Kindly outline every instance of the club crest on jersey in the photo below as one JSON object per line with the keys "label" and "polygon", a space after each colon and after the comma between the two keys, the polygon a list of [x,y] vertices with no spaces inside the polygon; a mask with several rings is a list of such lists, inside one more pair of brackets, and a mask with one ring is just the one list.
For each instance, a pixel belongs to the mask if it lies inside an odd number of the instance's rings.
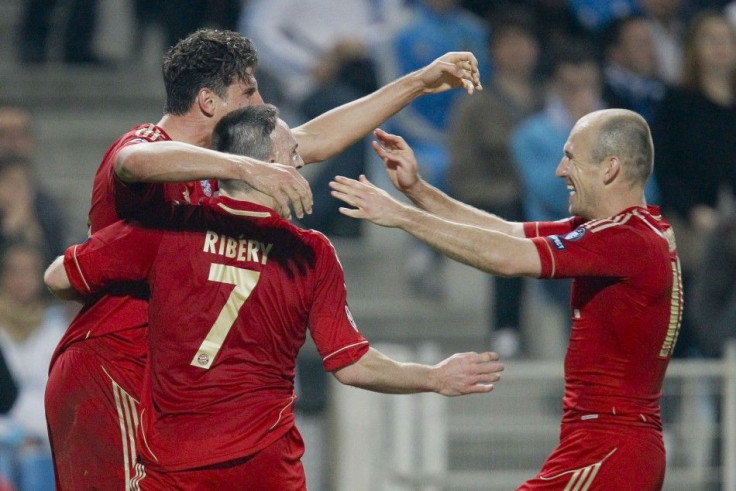
{"label": "club crest on jersey", "polygon": [[580,227],[575,230],[570,232],[564,236],[564,239],[570,241],[574,241],[578,240],[583,237],[586,231],[585,227]]}
{"label": "club crest on jersey", "polygon": [[357,331],[358,329],[353,317],[352,313],[347,305],[345,305],[345,309],[346,315],[352,327]]}
{"label": "club crest on jersey", "polygon": [[211,184],[209,180],[202,180],[200,182],[203,192],[207,197],[211,197],[212,195],[212,189]]}
{"label": "club crest on jersey", "polygon": [[551,235],[546,237],[548,240],[552,242],[556,249],[560,250],[564,250],[566,248],[562,241],[558,235]]}

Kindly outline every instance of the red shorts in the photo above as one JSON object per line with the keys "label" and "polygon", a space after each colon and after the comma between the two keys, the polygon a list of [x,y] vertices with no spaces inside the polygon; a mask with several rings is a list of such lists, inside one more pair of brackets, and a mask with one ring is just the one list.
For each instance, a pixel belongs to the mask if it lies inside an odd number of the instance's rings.
{"label": "red shorts", "polygon": [[45,407],[56,477],[56,490],[105,489],[132,489],[142,473],[142,466],[136,462],[135,434],[139,419],[138,395],[142,382],[143,370],[136,364],[105,360],[92,348],[100,340],[90,340],[76,344],[60,354],[51,368],[45,394]]}
{"label": "red shorts", "polygon": [[301,459],[304,452],[304,443],[295,425],[285,435],[254,455],[205,467],[180,471],[166,471],[150,465],[145,465],[145,476],[140,482],[141,491],[172,489],[183,491],[199,491],[207,489],[222,491],[256,490],[261,491],[306,491],[306,481]]}
{"label": "red shorts", "polygon": [[517,490],[542,490],[546,491],[576,489],[592,491],[597,490],[617,490],[658,491],[662,489],[665,475],[665,449],[660,432],[649,428],[627,427],[586,422],[564,425],[559,445],[548,458],[537,476],[520,486]]}

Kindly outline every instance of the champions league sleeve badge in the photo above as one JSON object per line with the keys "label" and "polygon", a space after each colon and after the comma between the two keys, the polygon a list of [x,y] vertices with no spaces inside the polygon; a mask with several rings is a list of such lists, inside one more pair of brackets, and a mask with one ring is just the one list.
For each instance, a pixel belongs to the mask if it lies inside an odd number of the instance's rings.
{"label": "champions league sleeve badge", "polygon": [[358,331],[358,329],[353,317],[353,316],[347,304],[345,306],[345,312],[351,326],[357,331]]}

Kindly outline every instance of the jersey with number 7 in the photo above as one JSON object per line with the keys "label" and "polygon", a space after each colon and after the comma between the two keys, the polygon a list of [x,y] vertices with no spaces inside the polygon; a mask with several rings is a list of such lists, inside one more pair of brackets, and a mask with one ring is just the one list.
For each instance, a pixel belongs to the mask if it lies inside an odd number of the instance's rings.
{"label": "jersey with number 7", "polygon": [[149,359],[144,384],[138,446],[145,463],[170,471],[206,466],[250,455],[266,447],[293,427],[294,374],[297,355],[309,330],[328,372],[356,362],[368,349],[368,342],[357,330],[347,305],[343,272],[332,246],[322,234],[297,228],[267,207],[219,196],[203,203],[201,207],[175,206],[166,221],[148,224],[118,222],[93,235],[85,244],[70,247],[65,254],[65,269],[74,288],[83,293],[92,293],[116,281],[147,281],[151,291],[149,310]]}

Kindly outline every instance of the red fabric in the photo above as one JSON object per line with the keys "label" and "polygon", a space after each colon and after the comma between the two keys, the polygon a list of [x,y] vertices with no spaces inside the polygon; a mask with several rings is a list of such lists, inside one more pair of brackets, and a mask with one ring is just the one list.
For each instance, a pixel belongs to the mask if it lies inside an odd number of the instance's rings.
{"label": "red fabric", "polygon": [[[114,170],[115,159],[119,150],[130,145],[171,140],[162,129],[149,123],[135,127],[118,139],[108,150],[99,167],[94,180],[89,218],[89,226],[92,233],[149,206],[159,206],[163,202],[187,202],[196,203],[210,194],[216,187],[216,183],[212,181],[185,183],[134,185],[129,186],[118,179]],[[124,339],[111,348],[115,351],[123,350],[131,360],[137,360],[145,357],[145,347],[136,342],[144,335],[136,331],[147,327],[147,291],[138,285],[119,285],[114,292],[90,300],[73,320],[59,344],[51,362],[52,369],[56,356],[71,345],[89,338],[105,336],[114,333],[121,338],[131,338],[128,342]],[[137,395],[140,387],[129,387],[125,389]]]}
{"label": "red fabric", "polygon": [[109,368],[114,362],[101,361],[93,347],[100,339],[96,339],[73,346],[59,356],[55,369],[50,372],[45,395],[45,405],[58,490],[103,489],[130,489],[124,484],[135,478],[135,438],[137,415],[137,402],[123,391],[119,385],[140,386],[142,382],[139,378],[143,371],[137,370],[126,373],[127,379],[117,381],[110,377]]}
{"label": "red fabric", "polygon": [[527,233],[538,227],[540,237],[533,239],[542,261],[542,277],[555,278],[573,277],[571,300],[572,329],[565,364],[565,420],[575,421],[581,414],[598,413],[615,414],[631,424],[645,423],[661,429],[659,402],[663,380],[679,326],[682,309],[682,297],[677,253],[669,224],[661,218],[657,207],[643,208],[629,208],[611,219],[590,221],[576,228],[577,220],[537,224],[527,228]]}
{"label": "red fabric", "polygon": [[562,431],[560,444],[548,458],[537,476],[518,487],[518,491],[560,491],[572,489],[585,489],[589,491],[618,491],[622,490],[659,491],[663,487],[665,472],[665,450],[661,436],[658,432],[649,429],[633,428],[623,428],[617,425],[603,424],[591,422],[582,422],[568,425]]}
{"label": "red fabric", "polygon": [[[74,319],[59,343],[51,360],[46,412],[57,469],[66,468],[71,476],[74,461],[91,462],[84,485],[66,486],[62,489],[90,489],[102,483],[111,483],[103,488],[121,489],[124,482],[120,471],[124,457],[117,409],[113,401],[104,399],[111,378],[118,382],[123,390],[139,401],[146,357],[148,288],[140,284],[119,285],[90,299]],[[90,231],[97,231],[127,215],[150,206],[161,206],[164,200],[196,203],[216,189],[215,181],[204,181],[186,184],[144,185],[128,186],[116,178],[113,165],[118,152],[123,146],[171,140],[162,129],[152,124],[136,126],[114,142],[102,160],[94,181],[89,219]],[[105,373],[97,369],[80,378],[73,363],[63,360],[65,352],[72,347],[83,349],[88,366],[105,367]],[[136,457],[134,451],[129,457],[132,462]],[[85,399],[84,394],[90,394],[90,402]],[[65,392],[73,395],[65,400]]]}
{"label": "red fabric", "polygon": [[292,427],[290,431],[255,455],[218,465],[198,469],[173,472],[166,472],[152,466],[146,466],[146,477],[140,482],[140,489],[144,491],[149,490],[176,489],[182,491],[199,491],[203,489],[215,489],[223,491],[257,490],[262,491],[299,491],[306,490],[306,483],[301,458],[304,452],[304,443],[296,427]]}
{"label": "red fabric", "polygon": [[[177,206],[166,220],[136,226],[119,222],[99,232],[83,245],[69,249],[65,265],[74,286],[96,291],[113,280],[147,280],[151,286],[149,343],[151,356],[143,392],[139,450],[146,461],[171,471],[204,466],[249,455],[273,443],[293,426],[294,374],[297,355],[306,338],[307,326],[328,372],[355,362],[368,350],[368,343],[354,324],[347,305],[343,271],[329,241],[320,233],[300,229],[279,217],[271,209],[222,197],[203,202],[201,207]],[[231,315],[225,326],[226,338],[208,355],[199,350],[218,316]],[[252,280],[252,285],[236,293],[234,284],[243,285]],[[200,366],[209,361],[210,368]]]}

